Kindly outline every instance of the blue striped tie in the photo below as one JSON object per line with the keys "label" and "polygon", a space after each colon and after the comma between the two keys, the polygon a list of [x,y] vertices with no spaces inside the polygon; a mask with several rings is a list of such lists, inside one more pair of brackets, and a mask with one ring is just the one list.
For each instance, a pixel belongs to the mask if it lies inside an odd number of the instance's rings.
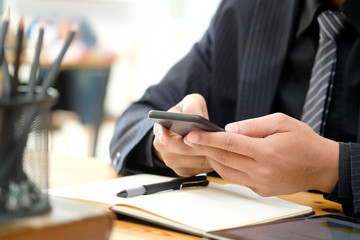
{"label": "blue striped tie", "polygon": [[333,84],[333,78],[335,74],[336,62],[336,41],[335,39],[344,27],[345,23],[345,17],[339,12],[325,11],[318,16],[317,20],[319,24],[320,31],[319,38],[319,44],[315,59],[308,90],[303,110],[302,118],[301,120],[309,125],[316,132],[322,135],[326,121],[326,117],[329,109]]}

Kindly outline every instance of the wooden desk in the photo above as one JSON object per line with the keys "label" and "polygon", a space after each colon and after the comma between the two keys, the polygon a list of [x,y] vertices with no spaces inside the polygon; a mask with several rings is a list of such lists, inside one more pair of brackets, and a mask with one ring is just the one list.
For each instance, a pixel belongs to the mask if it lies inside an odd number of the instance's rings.
{"label": "wooden desk", "polygon": [[[50,163],[50,186],[53,187],[67,186],[109,179],[116,177],[116,175],[113,171],[110,163],[103,162],[99,160],[91,158],[85,159],[56,156],[52,156]],[[132,240],[141,239],[186,239],[199,239],[201,238],[189,235],[153,226],[147,225],[135,220],[127,219],[113,221],[113,229],[110,238],[111,240],[126,239]],[[320,194],[302,192],[290,195],[282,196],[278,197],[300,204],[311,206],[317,215],[327,214],[331,213],[342,214],[341,206],[342,205],[325,200]],[[225,183],[222,179],[211,178],[212,181],[216,182]]]}

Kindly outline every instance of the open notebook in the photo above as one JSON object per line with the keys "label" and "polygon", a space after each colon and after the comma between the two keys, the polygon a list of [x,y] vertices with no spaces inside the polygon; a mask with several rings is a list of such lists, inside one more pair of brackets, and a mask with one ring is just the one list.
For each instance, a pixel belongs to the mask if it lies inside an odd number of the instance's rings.
{"label": "open notebook", "polygon": [[274,197],[261,197],[248,188],[233,184],[224,184],[211,183],[206,187],[169,191],[129,198],[119,198],[114,195],[124,189],[147,184],[171,180],[173,178],[147,174],[140,174],[99,182],[62,188],[53,188],[48,191],[52,195],[105,203],[111,206],[110,209],[115,212],[165,226],[177,230],[195,235],[202,236],[204,232],[236,227],[266,222],[314,213],[310,207],[297,204]]}

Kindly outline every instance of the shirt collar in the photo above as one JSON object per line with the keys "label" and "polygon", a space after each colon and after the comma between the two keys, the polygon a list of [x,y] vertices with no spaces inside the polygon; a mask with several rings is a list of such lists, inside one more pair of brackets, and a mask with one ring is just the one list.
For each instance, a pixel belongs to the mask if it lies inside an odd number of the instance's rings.
{"label": "shirt collar", "polygon": [[305,0],[304,3],[303,7],[300,14],[299,26],[296,34],[297,38],[299,36],[309,27],[313,20],[315,16],[318,9],[323,6],[323,2],[320,0]]}

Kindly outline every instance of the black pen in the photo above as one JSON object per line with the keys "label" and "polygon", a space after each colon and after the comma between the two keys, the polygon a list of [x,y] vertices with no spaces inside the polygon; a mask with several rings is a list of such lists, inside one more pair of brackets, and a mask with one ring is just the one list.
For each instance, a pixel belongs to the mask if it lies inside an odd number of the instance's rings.
{"label": "black pen", "polygon": [[10,99],[11,89],[11,81],[8,68],[8,65],[5,58],[5,44],[7,31],[9,24],[10,14],[8,9],[7,12],[4,14],[3,19],[0,30],[0,64],[2,71],[3,78],[2,97],[6,99]]}
{"label": "black pen", "polygon": [[0,30],[0,63],[1,63],[4,52],[4,48],[6,37],[7,30],[9,25],[10,15],[10,10],[8,9],[4,15],[3,18]]}
{"label": "black pen", "polygon": [[206,186],[210,183],[208,181],[206,176],[204,175],[199,175],[201,176],[196,176],[176,179],[165,182],[155,183],[156,184],[143,185],[139,187],[128,189],[123,190],[117,193],[116,196],[124,198],[150,194],[162,191],[169,190],[175,190],[189,187]]}
{"label": "black pen", "polygon": [[19,77],[18,79],[20,65],[21,59],[22,48],[24,28],[24,22],[23,17],[21,17],[19,23],[17,34],[17,38],[15,52],[14,71],[12,81],[11,90],[11,94],[13,97],[17,95],[18,88],[19,82]]}
{"label": "black pen", "polygon": [[73,24],[67,37],[65,40],[64,44],[57,58],[47,71],[43,81],[42,84],[42,94],[45,95],[48,88],[52,87],[56,80],[57,75],[59,72],[61,63],[68,49],[78,30],[78,28],[77,24]]}
{"label": "black pen", "polygon": [[36,49],[33,62],[31,68],[30,76],[28,84],[28,88],[27,97],[30,98],[33,96],[35,87],[38,85],[38,80],[36,76],[37,71],[40,63],[40,55],[42,46],[43,38],[44,34],[45,22],[43,19],[40,23],[39,28],[38,38],[37,40]]}

